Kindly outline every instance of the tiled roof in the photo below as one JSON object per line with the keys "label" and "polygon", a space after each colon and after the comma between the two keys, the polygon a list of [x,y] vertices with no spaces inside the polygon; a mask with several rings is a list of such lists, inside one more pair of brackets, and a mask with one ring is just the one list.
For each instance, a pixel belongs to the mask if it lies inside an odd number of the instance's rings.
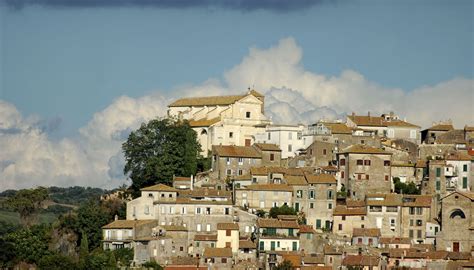
{"label": "tiled roof", "polygon": [[324,255],[322,254],[311,254],[309,255],[305,255],[307,256],[302,257],[302,261],[303,261],[305,265],[310,264],[324,264]]}
{"label": "tiled roof", "polygon": [[263,143],[255,143],[254,145],[258,148],[263,151],[276,151],[280,152],[282,151],[279,146],[275,144]]}
{"label": "tiled roof", "polygon": [[268,175],[268,167],[251,167],[250,171],[251,175]]}
{"label": "tiled roof", "polygon": [[455,191],[441,198],[441,200],[445,200],[444,199],[451,196],[456,193],[461,195],[469,199],[474,201],[474,192],[467,192]]}
{"label": "tiled roof", "polygon": [[184,190],[179,192],[180,197],[230,197],[231,195],[231,191],[222,190],[206,188],[196,188],[192,190]]}
{"label": "tiled roof", "polygon": [[407,127],[420,128],[420,126],[410,123],[400,120],[393,120],[389,121],[384,121],[386,125],[386,126],[393,127]]}
{"label": "tiled roof", "polygon": [[229,197],[229,200],[197,200],[189,198],[182,198],[178,197],[177,199],[176,197],[176,201],[171,201],[155,202],[155,204],[159,203],[160,204],[179,204],[208,205],[232,205],[232,202]]}
{"label": "tiled roof", "polygon": [[249,185],[245,187],[245,189],[257,191],[281,191],[292,192],[293,190],[291,187],[285,184],[252,184],[254,185]]}
{"label": "tiled roof", "polygon": [[383,117],[371,116],[348,115],[347,115],[347,118],[351,120],[353,122],[358,126],[374,126],[385,127],[386,125]]}
{"label": "tiled roof", "polygon": [[221,119],[218,117],[211,119],[205,119],[193,120],[189,120],[189,125],[192,127],[208,127],[214,124],[219,122]]}
{"label": "tiled roof", "polygon": [[[179,256],[175,256],[170,258],[173,265],[179,266],[188,265],[192,265],[196,266],[197,262],[198,262],[198,258],[194,257],[187,257],[189,256],[183,257]],[[197,270],[195,269],[194,269],[192,270]]]}
{"label": "tiled roof", "polygon": [[334,268],[331,266],[315,266],[317,265],[310,266],[304,265],[306,266],[301,266],[301,270],[331,270]]}
{"label": "tiled roof", "polygon": [[332,134],[352,134],[352,129],[343,123],[323,123],[323,125],[330,129]]}
{"label": "tiled roof", "polygon": [[213,248],[207,247],[204,251],[204,257],[207,258],[226,257],[232,257],[232,249],[230,248]]}
{"label": "tiled roof", "polygon": [[283,220],[281,221],[277,219],[269,218],[259,218],[257,221],[257,225],[261,228],[299,228],[299,223],[298,225],[297,221],[285,221]]}
{"label": "tiled roof", "polygon": [[316,175],[308,173],[305,173],[305,175],[306,179],[309,184],[333,184],[337,183],[337,182],[334,176],[329,174],[320,174]]}
{"label": "tiled roof", "polygon": [[329,171],[336,172],[340,170],[337,168],[337,167],[333,166],[324,166],[320,168],[324,171]]}
{"label": "tiled roof", "polygon": [[365,145],[352,145],[342,150],[341,153],[345,153],[364,154],[377,154],[392,155],[392,153],[387,152],[381,149]]}
{"label": "tiled roof", "polygon": [[343,205],[338,205],[334,208],[333,215],[336,216],[349,216],[358,215],[356,216],[366,215],[366,208],[364,207],[359,207],[349,208]]}
{"label": "tiled roof", "polygon": [[284,260],[289,261],[293,267],[298,268],[301,266],[301,255],[299,254],[283,254],[281,255],[283,259]]}
{"label": "tiled roof", "polygon": [[366,205],[369,206],[401,206],[402,204],[402,196],[403,195],[390,193],[391,194],[367,194],[366,197]]}
{"label": "tiled roof", "polygon": [[377,256],[361,255],[347,255],[343,260],[342,265],[347,266],[378,266],[381,259]]}
{"label": "tiled roof", "polygon": [[194,237],[194,241],[217,241],[217,233],[216,235],[202,234],[196,234]]}
{"label": "tiled roof", "polygon": [[428,195],[403,195],[402,202],[403,200],[403,206],[408,207],[431,207],[432,200],[432,196]]}
{"label": "tiled roof", "polygon": [[284,178],[288,184],[289,185],[302,185],[300,186],[306,185],[308,184],[305,177],[303,176],[288,175]]}
{"label": "tiled roof", "polygon": [[474,126],[467,126],[467,124],[464,128],[464,130],[470,132],[474,131]]}
{"label": "tiled roof", "polygon": [[411,240],[410,238],[398,237],[382,237],[379,239],[379,243],[382,244],[411,244]]}
{"label": "tiled roof", "polygon": [[234,157],[253,158],[262,158],[261,154],[253,147],[251,146],[241,146],[223,145],[219,145],[217,146],[213,146],[213,153],[215,153],[221,157]]}
{"label": "tiled roof", "polygon": [[424,160],[417,160],[415,166],[417,168],[425,168],[427,166],[427,162]]}
{"label": "tiled roof", "polygon": [[280,220],[297,220],[298,218],[298,216],[296,215],[277,215],[277,218]]}
{"label": "tiled roof", "polygon": [[246,96],[247,95],[234,95],[230,96],[215,96],[203,97],[187,98],[183,98],[179,99],[168,105],[168,107],[177,107],[200,106],[209,106],[224,105],[228,105],[232,104]]}
{"label": "tiled roof", "polygon": [[101,228],[106,229],[132,229],[138,226],[145,224],[153,223],[157,223],[157,220],[116,220],[104,226]]}
{"label": "tiled roof", "polygon": [[245,248],[252,249],[256,249],[256,243],[255,243],[250,240],[240,240],[239,243],[239,249],[243,249]]}
{"label": "tiled roof", "polygon": [[239,230],[239,225],[236,223],[218,223],[217,225],[217,229],[220,230]]}
{"label": "tiled roof", "polygon": [[470,155],[458,152],[456,153],[455,153],[447,155],[445,159],[447,160],[458,161],[471,161],[472,159],[472,157]]}
{"label": "tiled roof", "polygon": [[299,231],[299,233],[309,233],[313,234],[316,233],[316,232],[311,225],[301,225]]}
{"label": "tiled roof", "polygon": [[172,187],[162,184],[158,184],[156,185],[155,185],[147,187],[141,189],[141,191],[158,191],[173,192],[177,192],[178,190]]}
{"label": "tiled roof", "polygon": [[365,207],[366,205],[364,200],[360,200],[346,199],[346,204],[348,208],[355,207]]}
{"label": "tiled roof", "polygon": [[356,237],[380,237],[381,234],[380,229],[376,228],[354,228],[353,231],[353,236]]}
{"label": "tiled roof", "polygon": [[429,128],[428,129],[428,130],[433,131],[449,131],[454,129],[453,125],[449,124],[437,124],[439,125],[435,125]]}
{"label": "tiled roof", "polygon": [[188,229],[186,227],[177,225],[160,225],[160,227],[161,227],[167,231],[188,231]]}
{"label": "tiled roof", "polygon": [[174,177],[173,181],[189,181],[192,179],[189,177],[176,177],[178,176]]}
{"label": "tiled roof", "polygon": [[339,255],[343,253],[343,248],[342,248],[338,246],[329,245],[325,245],[324,248],[324,254],[327,255]]}

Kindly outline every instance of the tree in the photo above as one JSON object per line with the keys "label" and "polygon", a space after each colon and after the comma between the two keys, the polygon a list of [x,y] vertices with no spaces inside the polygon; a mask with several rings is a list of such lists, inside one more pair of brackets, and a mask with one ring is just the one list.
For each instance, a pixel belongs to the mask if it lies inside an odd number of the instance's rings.
{"label": "tree", "polygon": [[277,270],[292,270],[293,268],[293,266],[291,262],[287,260],[284,260],[284,261],[272,269]]}
{"label": "tree", "polygon": [[23,225],[28,227],[35,223],[37,219],[37,214],[41,208],[44,202],[48,197],[48,193],[47,188],[39,187],[35,189],[26,189],[20,190],[13,196],[6,200],[6,207],[20,214],[20,220]]}
{"label": "tree", "polygon": [[46,255],[39,260],[38,265],[39,269],[56,270],[61,270],[66,269],[70,270],[77,269],[77,267],[75,263],[72,259],[71,257],[66,256],[59,254],[56,253],[52,254]]}
{"label": "tree", "polygon": [[51,228],[46,225],[37,225],[30,228],[23,228],[14,232],[10,233],[6,238],[8,242],[12,243],[12,246],[18,260],[24,261],[30,263],[38,263],[41,258],[45,256],[50,254],[48,247],[49,239],[50,241]]}
{"label": "tree", "polygon": [[82,259],[86,258],[88,256],[89,250],[89,246],[87,234],[83,231],[80,245],[79,257]]}
{"label": "tree", "polygon": [[297,214],[295,209],[285,204],[280,207],[273,207],[270,209],[269,216],[272,218],[277,218],[278,215],[295,215]]}
{"label": "tree", "polygon": [[197,138],[196,132],[190,127],[188,122],[169,118],[151,120],[147,123],[143,123],[139,129],[131,133],[122,147],[126,162],[124,169],[124,173],[129,175],[132,182],[131,188],[134,192],[133,196],[139,196],[138,190],[143,187],[153,185],[158,183],[169,184],[172,182],[173,175],[188,176],[196,173],[198,162],[198,156],[201,148]]}
{"label": "tree", "polygon": [[265,217],[266,213],[263,209],[258,209],[255,214],[259,217],[261,218]]}
{"label": "tree", "polygon": [[421,194],[421,192],[417,187],[415,183],[411,182],[407,184],[408,183],[402,183],[398,177],[395,177],[393,180],[394,183],[395,193],[402,194],[413,194],[418,195],[416,194]]}

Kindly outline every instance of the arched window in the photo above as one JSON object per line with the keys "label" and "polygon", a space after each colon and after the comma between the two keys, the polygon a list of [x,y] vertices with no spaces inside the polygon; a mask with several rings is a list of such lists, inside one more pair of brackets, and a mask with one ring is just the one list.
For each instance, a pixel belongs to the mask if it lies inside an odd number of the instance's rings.
{"label": "arched window", "polygon": [[455,210],[451,213],[450,218],[453,219],[457,217],[460,217],[461,219],[465,219],[465,215],[463,211],[461,209],[457,209]]}
{"label": "arched window", "polygon": [[207,135],[207,132],[204,128],[201,132],[201,135]]}

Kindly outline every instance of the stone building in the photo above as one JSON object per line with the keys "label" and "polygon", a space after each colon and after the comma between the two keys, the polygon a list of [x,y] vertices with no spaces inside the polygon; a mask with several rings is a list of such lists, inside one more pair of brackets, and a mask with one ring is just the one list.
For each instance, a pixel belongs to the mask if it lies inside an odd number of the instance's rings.
{"label": "stone building", "polygon": [[319,167],[332,165],[336,163],[336,154],[337,145],[334,143],[316,140],[305,150],[306,154],[306,166]]}
{"label": "stone building", "polygon": [[256,91],[252,90],[247,93],[242,95],[226,96],[219,96],[188,98],[179,99],[168,105],[168,116],[176,117],[188,120],[192,128],[196,131],[198,139],[202,148],[202,153],[205,157],[213,145],[226,145],[249,146],[254,143],[254,136],[265,131],[265,126],[272,123],[264,114],[264,96]]}
{"label": "stone building", "polygon": [[401,229],[400,222],[400,216],[402,201],[402,196],[398,194],[393,194],[389,193],[387,194],[367,194],[366,198],[367,216],[368,222],[370,228],[378,228],[381,232],[381,236],[386,237],[393,237],[400,236]]}
{"label": "stone building", "polygon": [[138,238],[149,236],[152,234],[152,230],[157,224],[157,220],[116,220],[102,227],[103,237],[103,250],[113,250],[121,248],[133,248],[133,241]]}
{"label": "stone building", "polygon": [[379,241],[381,234],[380,229],[376,228],[355,228],[353,229],[352,238],[352,245],[361,245],[365,246],[376,247],[379,245]]}
{"label": "stone building", "polygon": [[270,144],[274,144],[278,145],[282,152],[282,159],[286,159],[290,157],[294,157],[297,153],[306,147],[306,143],[303,139],[302,133],[305,129],[305,126],[301,124],[297,125],[267,125],[264,133],[256,134],[255,137],[255,141],[258,143]]}
{"label": "stone building", "polygon": [[219,248],[230,248],[232,249],[232,253],[236,254],[238,252],[239,248],[239,225],[236,223],[218,223],[217,226],[217,240],[216,247]]}
{"label": "stone building", "polygon": [[455,190],[466,192],[471,191],[472,182],[471,179],[471,163],[472,158],[470,155],[464,154],[460,152],[456,152],[446,156],[446,166],[452,166],[452,172],[449,173],[449,175],[446,175],[449,186],[454,187]]}
{"label": "stone building", "polygon": [[433,196],[429,195],[403,195],[401,209],[401,230],[400,237],[411,239],[415,243],[428,243],[427,238],[431,237],[427,230],[429,223],[434,222],[434,218],[438,216],[434,209],[435,202]]}
{"label": "stone building", "polygon": [[438,233],[436,240],[436,246],[437,250],[443,250],[457,252],[470,252],[474,243],[474,233],[472,229],[474,224],[474,194],[470,192],[462,192],[456,191],[442,198],[441,203],[441,232]]}
{"label": "stone building", "polygon": [[345,205],[337,205],[334,210],[333,215],[334,223],[333,221],[332,231],[334,234],[347,237],[352,237],[353,229],[356,228],[363,228],[367,227],[368,222],[367,217],[367,210],[364,201],[355,201],[347,200]]}
{"label": "stone building", "polygon": [[441,124],[436,124],[429,128],[424,130],[421,132],[422,136],[422,142],[426,144],[431,144],[435,143],[439,136],[440,136],[452,130],[454,130],[454,128],[451,123],[439,123]]}
{"label": "stone building", "polygon": [[340,182],[345,188],[349,197],[353,197],[359,199],[363,199],[367,193],[389,193],[391,189],[391,153],[386,152],[381,149],[371,147],[363,145],[353,145],[343,150],[337,154],[340,173]]}
{"label": "stone building", "polygon": [[292,203],[292,195],[293,189],[289,186],[285,184],[254,184],[235,190],[235,204],[242,207],[246,208],[255,209],[260,209],[268,211],[273,207],[277,206],[277,207],[281,206],[285,204],[291,207]]}

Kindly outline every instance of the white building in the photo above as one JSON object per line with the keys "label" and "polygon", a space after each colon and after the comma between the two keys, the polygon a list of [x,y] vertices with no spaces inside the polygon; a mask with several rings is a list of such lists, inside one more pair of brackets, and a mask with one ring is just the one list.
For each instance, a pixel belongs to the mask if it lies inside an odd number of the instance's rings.
{"label": "white building", "polygon": [[444,174],[447,176],[447,181],[449,181],[448,186],[455,189],[459,191],[471,191],[471,158],[469,155],[465,155],[458,153],[459,154],[448,155],[446,158],[446,164],[449,166],[445,167],[450,169]]}
{"label": "white building", "polygon": [[267,126],[264,133],[260,133],[255,135],[255,139],[257,143],[267,143],[279,145],[280,149],[282,150],[281,157],[283,159],[290,157],[294,157],[297,152],[305,149],[305,143],[303,138],[303,134],[306,129],[304,125],[300,124],[301,125],[271,125]]}
{"label": "white building", "polygon": [[254,90],[243,95],[227,96],[214,96],[208,97],[186,98],[179,99],[172,103],[168,107],[168,116],[189,120],[190,125],[197,133],[198,139],[202,147],[202,155],[207,156],[213,145],[226,145],[249,146],[255,142],[255,135],[259,133],[264,133],[266,124],[267,125],[272,123],[264,114],[264,96]]}

